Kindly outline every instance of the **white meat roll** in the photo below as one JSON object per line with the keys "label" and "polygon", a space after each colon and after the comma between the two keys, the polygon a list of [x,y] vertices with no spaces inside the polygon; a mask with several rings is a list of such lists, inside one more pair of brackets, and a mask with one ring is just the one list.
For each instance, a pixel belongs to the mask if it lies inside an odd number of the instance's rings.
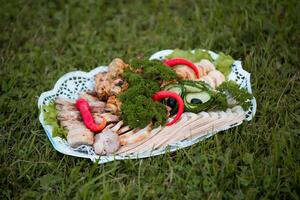
{"label": "white meat roll", "polygon": [[211,88],[215,89],[216,88],[216,84],[214,80],[214,79],[209,76],[203,76],[203,78],[202,76],[200,80],[206,82],[209,86],[210,84]]}
{"label": "white meat roll", "polygon": [[195,64],[199,69],[199,71],[202,67],[206,73],[210,73],[209,72],[214,70],[216,69],[213,63],[212,64],[209,60],[205,59],[202,59],[199,63],[195,63]]}
{"label": "white meat roll", "polygon": [[217,70],[212,70],[214,71],[210,71],[208,74],[208,76],[212,78],[214,80],[215,84],[216,87],[220,85],[221,83],[225,81],[225,77],[221,72]]}

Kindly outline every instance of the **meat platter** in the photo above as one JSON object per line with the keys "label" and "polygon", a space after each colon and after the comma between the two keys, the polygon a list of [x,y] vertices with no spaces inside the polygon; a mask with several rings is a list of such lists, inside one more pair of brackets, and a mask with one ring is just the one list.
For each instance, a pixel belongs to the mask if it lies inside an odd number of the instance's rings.
{"label": "meat platter", "polygon": [[115,57],[108,66],[100,66],[89,72],[76,71],[67,73],[58,80],[52,90],[42,93],[39,98],[38,105],[40,111],[39,120],[54,148],[64,154],[77,157],[87,158],[100,164],[115,160],[136,159],[159,155],[190,146],[219,132],[232,128],[252,119],[256,111],[256,101],[251,89],[250,74],[243,69],[240,61],[234,60],[228,55],[200,49],[189,51],[177,49],[173,50],[162,50],[145,59],[134,59],[127,61]]}

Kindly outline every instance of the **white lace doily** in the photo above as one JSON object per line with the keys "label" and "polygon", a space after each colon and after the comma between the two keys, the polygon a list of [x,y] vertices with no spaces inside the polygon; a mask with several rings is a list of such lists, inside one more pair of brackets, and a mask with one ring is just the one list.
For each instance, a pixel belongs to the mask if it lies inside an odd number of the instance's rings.
{"label": "white lace doily", "polygon": [[[95,162],[103,163],[115,160],[132,159],[142,158],[164,154],[166,151],[171,152],[181,148],[184,148],[192,145],[215,134],[216,131],[201,137],[174,143],[167,148],[163,148],[147,152],[136,154],[134,153],[126,155],[102,156],[96,155],[92,147],[90,146],[83,145],[75,149],[70,147],[67,142],[67,141],[59,137],[52,137],[52,127],[45,124],[41,107],[54,101],[58,97],[65,97],[71,99],[77,99],[80,92],[84,91],[93,90],[94,84],[94,76],[99,73],[107,71],[107,66],[100,66],[89,72],[76,71],[65,74],[57,81],[53,89],[41,94],[38,100],[38,106],[41,111],[39,116],[39,120],[43,127],[50,141],[55,149],[63,154],[90,159]],[[243,69],[240,61],[235,61],[232,67],[232,71],[227,78],[234,81],[247,90],[252,94],[250,79],[250,74]],[[256,110],[256,100],[253,98],[249,109],[246,113],[246,120],[250,121],[255,114]],[[155,53],[149,58],[162,60],[174,50],[164,50]],[[216,59],[219,55],[210,51],[209,52],[213,59]],[[222,130],[228,129],[239,124],[234,124],[236,125],[226,127]]]}

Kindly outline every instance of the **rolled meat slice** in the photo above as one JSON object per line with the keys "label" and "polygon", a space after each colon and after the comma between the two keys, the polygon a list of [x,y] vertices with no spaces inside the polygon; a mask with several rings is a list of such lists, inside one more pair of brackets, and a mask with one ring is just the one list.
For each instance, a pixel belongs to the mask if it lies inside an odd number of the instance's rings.
{"label": "rolled meat slice", "polygon": [[208,74],[208,76],[212,78],[214,81],[216,87],[218,86],[225,81],[225,77],[221,72],[217,70],[212,70],[214,71],[210,71]]}
{"label": "rolled meat slice", "polygon": [[95,139],[93,146],[96,153],[96,154],[101,155],[112,154],[116,152],[119,149],[120,145],[119,135],[111,130],[112,129],[106,128],[100,134],[96,134]]}
{"label": "rolled meat slice", "polygon": [[195,63],[195,64],[199,69],[203,68],[206,73],[210,73],[209,72],[214,70],[216,69],[213,63],[212,64],[209,60],[205,59],[202,59],[199,63]]}
{"label": "rolled meat slice", "polygon": [[159,127],[156,128],[151,131],[147,138],[145,138],[145,139],[135,143],[129,144],[122,146],[121,147],[118,151],[117,154],[125,154],[123,155],[134,152],[134,149],[138,147],[143,145],[146,141],[150,139],[158,133],[163,129],[160,125]]}
{"label": "rolled meat slice", "polygon": [[209,86],[210,84],[211,88],[215,89],[216,88],[216,84],[214,80],[214,79],[209,76],[203,76],[203,78],[202,76],[200,80],[206,82]]}

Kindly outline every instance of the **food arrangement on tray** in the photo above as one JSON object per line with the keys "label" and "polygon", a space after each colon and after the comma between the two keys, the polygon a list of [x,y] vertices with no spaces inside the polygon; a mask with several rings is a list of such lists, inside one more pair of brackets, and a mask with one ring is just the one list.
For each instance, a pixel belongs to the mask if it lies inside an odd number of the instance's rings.
{"label": "food arrangement on tray", "polygon": [[202,139],[206,138],[217,132],[239,125],[245,120],[251,120],[255,112],[256,101],[251,93],[250,74],[243,70],[239,61],[235,61],[229,56],[222,53],[218,54],[201,49],[190,51],[176,49],[160,51],[146,59],[133,59],[126,62],[119,58],[114,58],[108,67],[98,67],[89,73],[79,72],[72,72],[65,75],[58,81],[53,90],[42,94],[39,99],[39,108],[41,109],[40,120],[47,134],[55,149],[65,154],[88,158],[102,163],[116,159],[141,158],[161,154],[167,151],[171,151],[191,145]]}

